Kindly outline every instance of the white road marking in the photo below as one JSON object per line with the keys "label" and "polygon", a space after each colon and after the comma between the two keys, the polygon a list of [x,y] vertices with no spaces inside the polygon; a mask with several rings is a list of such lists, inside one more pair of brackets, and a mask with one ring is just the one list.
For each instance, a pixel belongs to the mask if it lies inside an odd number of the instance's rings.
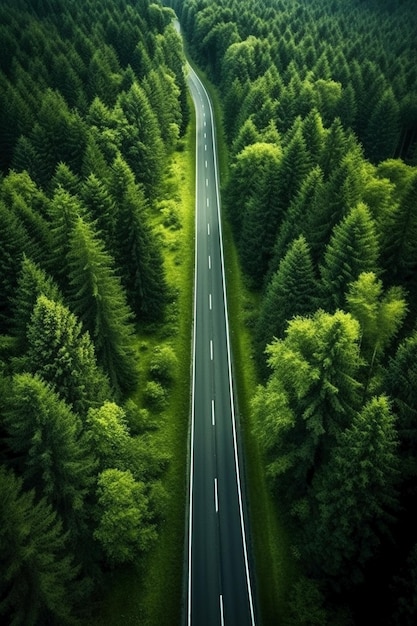
{"label": "white road marking", "polygon": [[207,196],[206,202],[208,208],[209,206],[209,198]]}
{"label": "white road marking", "polygon": [[207,138],[207,134],[205,131],[204,136],[205,140]]}
{"label": "white road marking", "polygon": [[207,151],[207,144],[205,144],[205,151]]}
{"label": "white road marking", "polygon": [[223,596],[221,595],[219,596],[220,602],[220,612],[221,622],[221,626],[224,626],[224,617],[223,600]]}
{"label": "white road marking", "polygon": [[208,259],[208,265],[210,271],[211,269],[211,257],[209,254]]}
{"label": "white road marking", "polygon": [[205,161],[205,168],[209,167],[208,166],[208,163],[206,159]]}
{"label": "white road marking", "polygon": [[212,419],[212,425],[215,426],[215,412],[214,405],[214,401],[213,399],[211,403]]}
{"label": "white road marking", "polygon": [[206,127],[206,121],[204,121],[204,127]]}
{"label": "white road marking", "polygon": [[212,310],[212,294],[209,294],[209,309]]}
{"label": "white road marking", "polygon": [[207,226],[208,236],[210,236],[210,225],[208,222]]}
{"label": "white road marking", "polygon": [[213,360],[213,342],[214,341],[210,340],[210,359]]}
{"label": "white road marking", "polygon": [[209,183],[209,181],[207,177],[206,179],[206,187],[208,187]]}
{"label": "white road marking", "polygon": [[214,481],[215,500],[215,507],[216,513],[217,513],[219,509],[218,502],[218,493],[217,478],[215,478]]}

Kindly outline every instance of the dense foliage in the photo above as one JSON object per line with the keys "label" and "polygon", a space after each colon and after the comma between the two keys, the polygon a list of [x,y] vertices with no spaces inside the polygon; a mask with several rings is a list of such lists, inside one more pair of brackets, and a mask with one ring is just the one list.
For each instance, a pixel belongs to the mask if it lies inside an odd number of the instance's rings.
{"label": "dense foliage", "polygon": [[413,0],[260,0],[175,0],[171,3],[180,17],[191,53],[219,88],[223,104],[223,123],[231,159],[229,176],[224,186],[224,203],[248,285],[258,295],[259,309],[247,317],[253,333],[253,351],[261,383],[251,405],[270,485],[288,527],[303,578],[296,583],[287,613],[292,624],[414,624],[417,618],[415,589],[416,571],[417,380],[415,367],[417,327],[417,67],[415,63],[417,16]]}
{"label": "dense foliage", "polygon": [[[166,277],[161,245],[153,224],[160,211],[161,184],[171,153],[177,148],[189,121],[181,41],[172,24],[174,13],[157,2],[104,0],[1,0],[0,5],[0,323],[0,615],[4,623],[19,625],[70,624],[89,618],[93,598],[98,598],[105,571],[131,563],[138,564],[155,543],[165,501],[162,474],[169,460],[165,452],[154,449],[148,430],[156,426],[150,410],[140,406],[142,380],[138,380],[137,328],[163,326],[167,309],[175,294]],[[172,381],[176,355],[166,347],[156,354],[151,373],[163,393]]]}

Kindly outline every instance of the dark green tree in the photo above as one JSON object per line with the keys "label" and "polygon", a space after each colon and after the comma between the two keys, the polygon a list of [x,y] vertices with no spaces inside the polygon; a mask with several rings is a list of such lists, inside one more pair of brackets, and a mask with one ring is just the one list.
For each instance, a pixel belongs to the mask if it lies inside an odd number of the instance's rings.
{"label": "dark green tree", "polygon": [[44,498],[36,501],[34,491],[23,491],[22,480],[0,465],[0,496],[2,504],[0,508],[0,558],[2,565],[0,572],[0,613],[5,622],[17,626],[35,626],[42,623],[70,625],[75,623],[73,608],[75,589],[74,580],[78,572],[68,552],[62,525],[51,506]]}
{"label": "dark green tree", "polygon": [[150,226],[149,207],[142,187],[134,182],[133,173],[120,155],[113,163],[109,188],[117,207],[115,233],[113,245],[114,255],[121,279],[126,292],[129,305],[138,318],[147,320],[156,321],[162,318],[167,298],[167,289],[163,259],[155,235]]}
{"label": "dark green tree", "polygon": [[312,487],[312,504],[306,526],[307,533],[310,537],[306,544],[309,556],[313,561],[315,569],[322,572],[333,581],[333,585],[338,589],[350,589],[363,580],[363,571],[366,564],[376,552],[381,541],[389,537],[394,514],[398,508],[398,489],[399,473],[398,440],[395,424],[387,396],[373,397],[354,418],[351,425],[341,433],[330,458],[315,477]]}
{"label": "dark green tree", "polygon": [[364,135],[364,144],[365,152],[372,162],[377,163],[386,159],[394,156],[400,137],[399,105],[392,89],[387,89],[378,100],[375,107],[372,112]]}
{"label": "dark green tree", "polygon": [[13,327],[14,333],[18,340],[18,344],[22,351],[27,348],[27,330],[37,300],[40,295],[45,295],[48,299],[58,303],[63,301],[63,297],[57,285],[48,274],[28,257],[24,255],[22,262],[16,290],[13,299],[14,314]]}
{"label": "dark green tree", "polygon": [[81,324],[77,319],[62,303],[47,299],[44,295],[39,295],[27,331],[28,344],[27,361],[27,369],[34,374],[39,374],[46,382],[50,383],[58,394],[62,398],[81,416],[85,415],[89,407],[98,406],[111,395],[108,382],[104,374],[97,366],[94,347],[89,336],[88,332],[82,332]]}
{"label": "dark green tree", "polygon": [[153,111],[144,90],[135,82],[127,93],[122,92],[118,100],[118,106],[123,113],[122,124],[120,130],[122,137],[122,153],[135,175],[137,182],[143,184],[146,194],[150,198],[155,198],[160,185],[165,153],[156,115]]}
{"label": "dark green tree", "polygon": [[70,532],[71,541],[80,548],[79,542],[86,540],[86,519],[85,500],[91,491],[94,479],[94,461],[82,432],[80,419],[72,412],[67,404],[39,376],[27,373],[15,375],[5,400],[4,425],[7,435],[6,441],[14,456],[14,461],[28,488],[34,488],[40,497],[45,496],[62,519],[66,530]]}
{"label": "dark green tree", "polygon": [[415,383],[417,375],[417,331],[414,331],[411,335],[402,340],[397,349],[396,353],[389,359],[384,376],[383,382],[384,388],[393,400],[393,410],[397,417],[401,451],[401,471],[404,481],[403,491],[407,493],[412,503],[415,498],[416,490],[417,462],[417,389]]}
{"label": "dark green tree", "polygon": [[300,236],[292,242],[287,253],[281,261],[278,270],[272,277],[263,298],[255,330],[257,346],[257,359],[263,372],[266,374],[264,349],[275,338],[282,339],[288,322],[292,317],[309,314],[315,309],[317,294],[317,282],[315,277],[309,249],[304,237]]}
{"label": "dark green tree", "polygon": [[108,375],[112,386],[117,393],[129,391],[137,384],[137,374],[136,355],[133,346],[133,337],[132,314],[126,302],[126,297],[119,278],[115,273],[113,260],[105,250],[102,243],[91,226],[81,218],[78,218],[70,237],[68,259],[72,306],[75,313],[89,332],[95,344],[98,360]]}
{"label": "dark green tree", "polygon": [[371,272],[378,273],[379,246],[374,222],[365,204],[359,202],[340,223],[336,225],[329,243],[326,248],[323,265],[321,267],[321,273],[323,300],[330,311],[345,306],[345,297],[349,284],[357,279],[362,272]]}

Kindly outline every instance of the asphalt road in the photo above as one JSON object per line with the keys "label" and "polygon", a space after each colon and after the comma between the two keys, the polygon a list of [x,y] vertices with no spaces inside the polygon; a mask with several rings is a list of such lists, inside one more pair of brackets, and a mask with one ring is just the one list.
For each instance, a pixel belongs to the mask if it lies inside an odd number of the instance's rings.
{"label": "asphalt road", "polygon": [[207,92],[191,67],[188,81],[196,112],[196,240],[195,263],[193,392],[191,434],[188,555],[187,626],[255,626],[254,608],[248,549],[245,527],[243,498],[234,403],[223,257],[215,134],[211,105]]}

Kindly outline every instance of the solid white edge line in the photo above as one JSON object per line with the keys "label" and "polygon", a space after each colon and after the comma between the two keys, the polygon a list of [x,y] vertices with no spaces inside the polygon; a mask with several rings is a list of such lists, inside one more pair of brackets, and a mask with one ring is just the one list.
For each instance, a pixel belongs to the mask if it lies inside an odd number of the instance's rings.
{"label": "solid white edge line", "polygon": [[[188,626],[191,626],[192,596],[192,541],[193,519],[193,484],[194,462],[194,433],[195,411],[194,401],[195,397],[195,373],[196,333],[197,286],[197,244],[198,240],[197,233],[198,206],[197,203],[197,191],[195,191],[195,251],[194,274],[194,301],[193,306],[194,310],[193,327],[193,342],[192,385],[191,412],[190,456],[189,500],[189,517],[188,542]],[[196,159],[195,184],[195,189],[197,190],[198,174],[198,159]],[[196,155],[198,144],[197,123],[196,125]],[[189,65],[190,72],[190,78],[194,73]],[[195,113],[197,118],[197,109]]]}
{"label": "solid white edge line", "polygon": [[[238,495],[242,537],[246,575],[248,595],[251,615],[252,626],[255,626],[255,621],[251,582],[250,578],[247,545],[245,528],[243,511],[242,494],[240,478],[240,472],[238,456],[236,428],[236,423],[231,366],[230,337],[228,318],[228,310],[225,278],[224,261],[224,257],[222,237],[222,228],[220,208],[219,180],[217,162],[217,158],[214,158],[215,181],[219,227],[220,248],[221,256],[221,265],[223,284],[224,303],[225,309],[227,351],[228,355],[228,365],[229,385],[231,402],[232,424],[234,446],[235,466],[237,481]],[[211,101],[204,85],[196,74],[195,75],[208,101],[212,122],[212,136],[213,148],[215,145],[215,128],[214,119]],[[217,157],[217,151],[214,149],[214,156]]]}
{"label": "solid white edge line", "polygon": [[220,610],[221,626],[224,626],[224,612],[223,601],[223,597],[221,594],[219,597],[220,606]]}

